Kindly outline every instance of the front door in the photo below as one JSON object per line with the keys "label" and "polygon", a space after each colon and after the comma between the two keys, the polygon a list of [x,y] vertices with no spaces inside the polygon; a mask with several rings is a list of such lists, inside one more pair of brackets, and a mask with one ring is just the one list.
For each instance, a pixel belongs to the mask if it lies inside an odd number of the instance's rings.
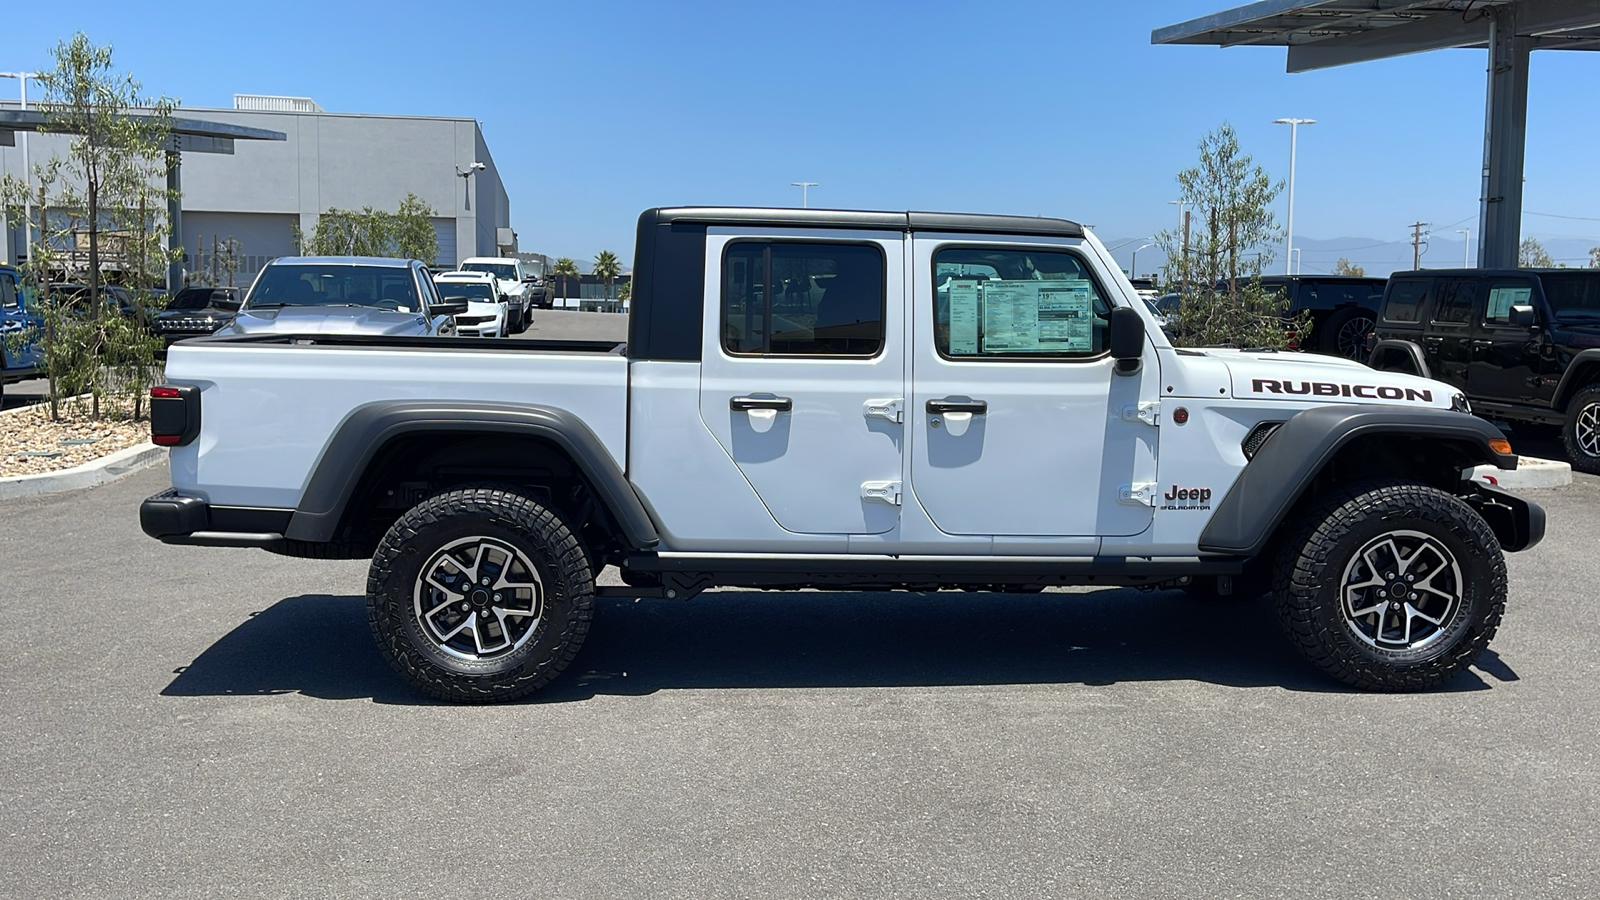
{"label": "front door", "polygon": [[916,329],[912,395],[906,418],[913,433],[911,479],[915,498],[940,530],[957,535],[1055,536],[1121,536],[1141,533],[1153,518],[1158,380],[1153,353],[1139,374],[1117,375],[1107,350],[1111,292],[1082,240],[1035,246],[993,242],[947,241],[918,235],[913,246],[913,319]]}
{"label": "front door", "polygon": [[[1547,327],[1514,325],[1509,321],[1512,306],[1535,306],[1535,284],[1531,277],[1496,276],[1488,279],[1486,301],[1482,307],[1467,373],[1468,395],[1495,402],[1530,404],[1551,402],[1560,371],[1549,344]],[[1554,377],[1544,377],[1548,368]]]}
{"label": "front door", "polygon": [[814,234],[742,232],[717,234],[714,228],[707,239],[707,285],[720,284],[720,296],[707,298],[702,354],[700,408],[702,419],[783,529],[805,534],[881,534],[899,523],[904,418],[904,237],[897,233],[821,231]]}

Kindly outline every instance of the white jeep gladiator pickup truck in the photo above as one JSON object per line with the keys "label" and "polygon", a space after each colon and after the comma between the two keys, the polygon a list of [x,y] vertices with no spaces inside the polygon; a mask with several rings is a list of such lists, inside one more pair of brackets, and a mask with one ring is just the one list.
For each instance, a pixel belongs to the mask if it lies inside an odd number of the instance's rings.
{"label": "white jeep gladiator pickup truck", "polygon": [[[372,558],[366,596],[376,641],[401,677],[435,697],[465,701],[510,700],[553,680],[580,649],[596,596],[689,598],[710,587],[1030,591],[1053,585],[1128,585],[1234,595],[1273,591],[1291,642],[1329,676],[1371,690],[1427,689],[1468,666],[1492,639],[1507,600],[1504,556],[1542,538],[1544,512],[1524,500],[1467,478],[1474,465],[1516,466],[1510,445],[1448,386],[1322,355],[1173,348],[1102,245],[1079,225],[1059,219],[906,212],[686,208],[648,210],[640,219],[627,344],[322,335],[202,338],[174,345],[151,407],[154,441],[170,446],[173,488],[142,503],[143,530],[168,544],[254,547],[307,558]],[[628,588],[595,588],[596,572],[615,565]]]}

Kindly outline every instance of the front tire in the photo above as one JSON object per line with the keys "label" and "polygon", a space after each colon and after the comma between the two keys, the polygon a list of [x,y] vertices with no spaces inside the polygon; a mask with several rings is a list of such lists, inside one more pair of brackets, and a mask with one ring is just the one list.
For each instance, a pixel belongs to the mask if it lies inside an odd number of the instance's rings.
{"label": "front tire", "polygon": [[549,683],[573,660],[587,634],[593,607],[594,579],[587,557],[573,532],[557,514],[525,496],[505,489],[475,488],[448,491],[430,498],[404,514],[389,530],[375,554],[369,574],[367,596],[369,623],[381,652],[404,681],[435,698],[458,702],[498,702],[520,698]]}
{"label": "front tire", "polygon": [[1280,555],[1275,584],[1281,621],[1292,642],[1307,660],[1334,678],[1361,689],[1379,691],[1416,691],[1436,687],[1470,665],[1489,643],[1501,620],[1506,600],[1506,570],[1501,546],[1483,519],[1461,499],[1432,487],[1405,482],[1371,482],[1339,492],[1302,515]]}
{"label": "front tire", "polygon": [[1568,404],[1566,420],[1560,433],[1573,469],[1590,474],[1600,474],[1600,386],[1591,386],[1578,392]]}

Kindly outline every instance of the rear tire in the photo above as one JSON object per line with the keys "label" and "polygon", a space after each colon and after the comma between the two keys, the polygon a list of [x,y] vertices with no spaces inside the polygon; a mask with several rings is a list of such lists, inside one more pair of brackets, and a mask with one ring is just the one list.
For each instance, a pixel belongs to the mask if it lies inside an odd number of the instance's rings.
{"label": "rear tire", "polygon": [[587,556],[572,530],[553,511],[514,491],[483,487],[448,491],[430,498],[408,511],[389,529],[372,561],[367,588],[369,623],[382,654],[405,681],[432,697],[457,702],[501,702],[525,696],[556,678],[576,655],[587,633],[593,609],[594,582]]}
{"label": "rear tire", "polygon": [[1568,404],[1566,420],[1560,433],[1573,469],[1590,474],[1600,474],[1600,386],[1591,386],[1578,392]]}
{"label": "rear tire", "polygon": [[1501,547],[1485,521],[1461,499],[1437,489],[1413,483],[1380,481],[1354,486],[1319,502],[1297,520],[1280,555],[1275,582],[1281,621],[1292,642],[1307,660],[1334,678],[1361,689],[1379,691],[1416,691],[1438,686],[1469,666],[1489,643],[1501,621],[1506,601],[1506,570]]}
{"label": "rear tire", "polygon": [[1363,362],[1367,360],[1365,337],[1376,325],[1375,315],[1367,310],[1355,308],[1346,308],[1335,312],[1326,319],[1320,329],[1322,333],[1316,336],[1319,352]]}

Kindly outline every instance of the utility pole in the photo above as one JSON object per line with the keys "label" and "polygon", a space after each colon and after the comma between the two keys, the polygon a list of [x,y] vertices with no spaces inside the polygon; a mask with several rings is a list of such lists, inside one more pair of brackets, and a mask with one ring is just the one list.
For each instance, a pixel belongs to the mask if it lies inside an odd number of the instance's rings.
{"label": "utility pole", "polygon": [[1413,241],[1414,259],[1413,270],[1420,270],[1420,261],[1421,245],[1423,240],[1426,236],[1422,229],[1432,224],[1418,221],[1411,226],[1413,229]]}
{"label": "utility pole", "polygon": [[812,186],[819,186],[819,183],[803,181],[801,182],[792,182],[790,186],[797,186],[802,188],[802,208],[808,208],[808,188]]}

